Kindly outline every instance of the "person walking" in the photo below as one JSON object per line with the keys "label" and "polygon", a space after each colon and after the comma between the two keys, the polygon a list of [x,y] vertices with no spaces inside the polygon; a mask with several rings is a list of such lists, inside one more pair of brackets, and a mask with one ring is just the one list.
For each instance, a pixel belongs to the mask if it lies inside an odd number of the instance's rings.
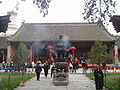
{"label": "person walking", "polygon": [[45,77],[49,76],[48,75],[49,65],[47,61],[46,62],[45,64],[44,62],[44,69]]}
{"label": "person walking", "polygon": [[72,62],[70,62],[70,72],[72,72],[73,68]]}
{"label": "person walking", "polygon": [[33,60],[32,63],[32,71],[34,71],[35,64]]}
{"label": "person walking", "polygon": [[75,72],[76,74],[77,64],[74,60],[72,64],[73,66],[72,73]]}
{"label": "person walking", "polygon": [[56,69],[54,63],[51,68],[51,79],[53,77],[54,79],[54,74]]}
{"label": "person walking", "polygon": [[66,58],[66,61],[68,65],[67,70],[67,72],[70,72],[70,59],[68,58]]}
{"label": "person walking", "polygon": [[39,61],[36,65],[35,70],[37,77],[38,82],[40,79],[40,74],[42,70],[41,65],[40,67],[40,63]]}
{"label": "person walking", "polygon": [[97,67],[94,72],[95,82],[96,90],[102,90],[103,88],[103,82],[104,84],[103,80],[104,76],[102,70],[101,71],[100,67]]}
{"label": "person walking", "polygon": [[83,70],[83,74],[86,73],[87,67],[86,61],[84,60],[85,61],[81,61]]}
{"label": "person walking", "polygon": [[13,72],[13,69],[14,65],[12,61],[10,61],[10,72]]}

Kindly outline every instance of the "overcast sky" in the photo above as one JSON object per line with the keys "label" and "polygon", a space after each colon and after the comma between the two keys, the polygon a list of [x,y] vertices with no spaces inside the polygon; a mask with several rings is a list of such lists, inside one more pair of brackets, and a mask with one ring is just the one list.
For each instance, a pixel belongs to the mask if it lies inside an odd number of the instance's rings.
{"label": "overcast sky", "polygon": [[[54,23],[58,22],[56,23],[62,22],[60,23],[70,22],[68,23],[72,22],[74,23],[75,22],[87,22],[85,21],[84,21],[82,13],[83,13],[84,1],[85,0],[51,0],[49,11],[48,16],[47,14],[44,18],[43,16],[39,11],[39,10],[36,5],[31,2],[34,0],[26,0],[26,2],[20,2],[19,4],[19,8],[17,12],[18,14],[17,20],[19,25],[20,25],[20,24],[24,19],[26,23],[48,23],[48,22],[50,23],[54,22]],[[0,4],[0,16],[5,15],[8,11],[15,10],[16,1],[21,1],[19,0],[0,0],[3,2],[1,3]],[[108,30],[111,34],[115,34],[115,35],[117,34],[115,30],[113,30],[112,25],[112,23],[108,23],[110,24],[108,28]],[[116,9],[117,10],[115,14],[118,15],[120,15],[120,11],[119,7],[120,5],[120,0],[116,0],[117,4]]]}

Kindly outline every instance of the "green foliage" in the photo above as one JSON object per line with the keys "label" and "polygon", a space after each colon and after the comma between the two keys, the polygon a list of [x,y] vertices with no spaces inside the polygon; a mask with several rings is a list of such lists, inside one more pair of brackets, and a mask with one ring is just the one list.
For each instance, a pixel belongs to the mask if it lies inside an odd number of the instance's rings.
{"label": "green foliage", "polygon": [[49,15],[48,14],[49,2],[50,4],[51,0],[33,0],[33,3],[37,5],[38,7],[39,9],[40,7],[40,13],[43,13],[43,17],[45,17],[45,15]]}
{"label": "green foliage", "polygon": [[[3,81],[3,84],[0,85],[0,90],[12,90],[17,87],[22,79],[23,81],[26,81],[35,76],[35,74],[21,74],[21,73],[0,73],[1,77]],[[22,75],[24,75],[22,76]],[[22,78],[23,77],[23,78]]]}
{"label": "green foliage", "polygon": [[86,19],[90,22],[99,22],[99,21],[104,24],[105,24],[106,18],[107,17],[111,17],[114,12],[115,14],[115,10],[116,2],[113,0],[85,0],[85,6],[83,16],[84,14],[84,19]]}
{"label": "green foliage", "polygon": [[[120,90],[120,73],[106,73],[106,84],[105,88],[106,87],[110,90]],[[86,73],[86,76],[93,80],[95,79],[93,74],[88,73],[87,75]],[[105,80],[105,74],[104,76],[104,80]],[[105,82],[104,82],[104,83],[105,83]]]}
{"label": "green foliage", "polygon": [[102,44],[102,42],[98,40],[97,40],[93,46],[92,47],[90,51],[89,53],[88,51],[88,55],[91,59],[91,63],[95,63],[99,64],[103,63],[104,60],[108,58],[110,58],[111,55],[108,53],[107,49],[108,49],[106,45]]}
{"label": "green foliage", "polygon": [[14,60],[13,58],[14,63],[18,65],[23,66],[25,62],[29,63],[29,59],[30,55],[29,56],[29,51],[26,47],[25,44],[21,43],[20,43],[18,47],[15,51]]}
{"label": "green foliage", "polygon": [[[114,10],[116,3],[114,0],[84,0],[85,4],[84,11],[83,16],[84,14],[84,19],[86,19],[90,22],[94,22],[95,20],[100,21],[107,19],[106,18],[106,16],[110,16],[109,17],[113,14],[111,13],[115,13],[115,8]],[[45,15],[48,15],[49,3],[50,5],[51,0],[33,0],[33,4],[36,4],[39,9],[40,9],[40,13],[43,13],[43,17],[45,17]],[[16,5],[16,6],[20,4],[19,3],[17,4]],[[27,1],[25,0],[20,0],[23,1]]]}

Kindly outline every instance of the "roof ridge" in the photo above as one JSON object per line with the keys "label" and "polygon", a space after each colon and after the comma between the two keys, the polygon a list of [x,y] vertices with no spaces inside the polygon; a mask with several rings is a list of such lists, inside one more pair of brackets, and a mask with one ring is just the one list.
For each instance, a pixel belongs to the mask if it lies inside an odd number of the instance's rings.
{"label": "roof ridge", "polygon": [[[35,25],[38,23],[27,23],[23,23],[21,27],[18,30],[13,37],[11,37],[10,41],[32,41],[36,40],[35,41],[54,40],[59,40],[58,35],[65,35],[70,37],[70,40],[95,40],[99,38],[100,39],[104,41],[114,41],[110,38],[113,38],[107,35],[109,34],[106,35],[101,28],[98,27],[100,26],[95,23],[91,23],[93,24],[89,23],[85,24],[77,23],[79,24],[74,23],[73,25],[71,22],[69,26],[69,23],[63,24],[65,23],[59,23],[61,24],[57,23],[58,24],[54,23],[47,23],[49,24],[43,23],[39,23],[37,24],[39,25]],[[38,24],[42,24],[43,25],[40,25]],[[51,25],[52,24],[54,25]]]}
{"label": "roof ridge", "polygon": [[70,23],[22,23],[25,24],[97,24],[97,22],[93,23],[83,22],[78,23],[80,22],[72,22]]}

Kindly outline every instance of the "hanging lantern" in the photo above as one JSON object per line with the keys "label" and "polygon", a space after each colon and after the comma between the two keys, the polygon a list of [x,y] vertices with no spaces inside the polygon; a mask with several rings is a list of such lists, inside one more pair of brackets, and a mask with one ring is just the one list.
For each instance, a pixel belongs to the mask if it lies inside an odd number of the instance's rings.
{"label": "hanging lantern", "polygon": [[53,49],[53,47],[49,45],[47,48],[49,49]]}
{"label": "hanging lantern", "polygon": [[73,46],[69,49],[72,50],[76,50],[76,47]]}

